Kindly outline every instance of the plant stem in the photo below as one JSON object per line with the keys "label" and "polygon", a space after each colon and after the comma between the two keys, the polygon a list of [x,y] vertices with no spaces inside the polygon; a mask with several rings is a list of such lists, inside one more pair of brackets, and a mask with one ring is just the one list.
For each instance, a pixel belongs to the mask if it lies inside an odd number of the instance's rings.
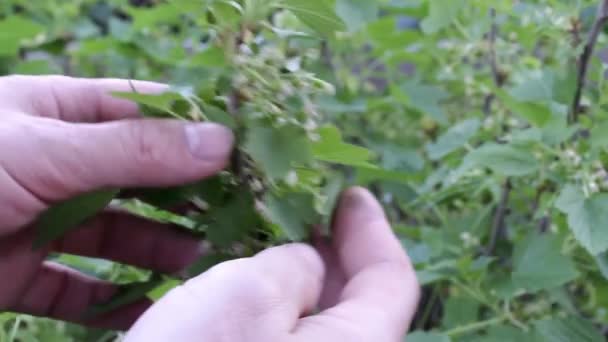
{"label": "plant stem", "polygon": [[587,76],[590,62],[599,36],[608,19],[608,0],[602,0],[598,7],[597,15],[593,24],[582,53],[578,61],[577,84],[576,90],[569,120],[571,124],[577,123],[578,122],[581,109],[581,102],[583,89],[587,80]]}
{"label": "plant stem", "polygon": [[15,323],[14,321],[11,331],[11,332],[8,339],[9,342],[12,342],[16,340],[17,334],[19,327],[21,324],[21,317],[17,316],[15,319]]}
{"label": "plant stem", "polygon": [[497,56],[496,49],[496,42],[498,34],[498,25],[496,19],[496,9],[491,7],[490,11],[490,15],[492,22],[491,28],[489,34],[489,61],[492,72],[494,82],[497,87],[502,87],[504,81],[504,77],[502,77],[498,66]]}
{"label": "plant stem", "polygon": [[490,239],[488,243],[487,247],[485,251],[485,255],[491,255],[494,251],[496,247],[498,241],[503,234],[505,230],[505,226],[506,216],[508,208],[508,204],[512,188],[511,180],[507,179],[504,184],[502,188],[502,192],[500,201],[497,207],[494,217]]}
{"label": "plant stem", "polygon": [[[496,42],[498,34],[498,26],[496,20],[496,12],[495,8],[490,8],[490,15],[492,22],[490,31],[488,34],[488,43],[489,47],[488,56],[488,62],[490,66],[491,71],[493,80],[496,87],[501,88],[503,85],[505,80],[503,75],[501,73],[498,65],[496,49]],[[491,113],[493,103],[496,97],[495,94],[492,93],[487,95],[484,101],[483,111],[486,116],[489,116]]]}
{"label": "plant stem", "polygon": [[417,328],[420,330],[424,329],[425,326],[430,316],[436,300],[439,298],[439,292],[436,288],[432,288],[431,291],[431,296],[426,305],[423,313],[420,319],[417,324]]}
{"label": "plant stem", "polygon": [[449,330],[444,333],[446,335],[452,337],[463,334],[480,330],[497,325],[509,319],[505,316],[501,316],[484,321],[476,322]]}

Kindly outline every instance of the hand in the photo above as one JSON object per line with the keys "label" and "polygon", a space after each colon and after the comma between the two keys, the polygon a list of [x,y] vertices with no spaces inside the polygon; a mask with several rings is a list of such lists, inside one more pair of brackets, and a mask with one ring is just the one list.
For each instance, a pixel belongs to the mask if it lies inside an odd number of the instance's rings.
{"label": "hand", "polygon": [[126,337],[125,342],[179,341],[268,342],[347,342],[396,342],[402,340],[416,309],[419,296],[419,288],[414,271],[399,241],[395,238],[380,206],[369,193],[361,189],[351,189],[344,194],[336,213],[333,231],[333,242],[318,241],[316,250],[305,245],[293,244],[267,250],[254,257],[226,262],[172,290],[141,317]]}
{"label": "hand", "polygon": [[[50,246],[38,251],[31,250],[34,233],[32,224],[36,217],[51,205],[81,193],[107,187],[138,187],[179,185],[201,179],[216,173],[227,165],[233,142],[232,133],[221,126],[210,124],[191,124],[170,120],[144,120],[139,117],[136,104],[114,98],[108,93],[114,91],[130,91],[131,86],[127,80],[110,80],[76,79],[64,77],[15,77],[0,77],[0,205],[0,311],[13,311],[117,329],[127,329],[151,303],[142,301],[90,322],[80,322],[81,315],[93,304],[105,301],[115,293],[117,287],[44,260],[50,251],[108,259],[162,272],[176,272],[191,264],[200,254],[199,241],[167,226],[154,223],[119,212],[104,212],[83,227]],[[166,86],[147,82],[132,82],[138,92],[161,92]]]}

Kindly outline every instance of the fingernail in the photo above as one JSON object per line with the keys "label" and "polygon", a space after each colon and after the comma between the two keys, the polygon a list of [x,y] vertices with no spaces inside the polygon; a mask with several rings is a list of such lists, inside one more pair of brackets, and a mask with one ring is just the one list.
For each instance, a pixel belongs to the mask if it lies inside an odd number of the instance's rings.
{"label": "fingernail", "polygon": [[227,128],[218,124],[208,123],[201,124],[193,124],[185,126],[185,133],[189,149],[193,156],[202,160],[213,161],[227,159],[232,151],[234,140],[234,134]]}

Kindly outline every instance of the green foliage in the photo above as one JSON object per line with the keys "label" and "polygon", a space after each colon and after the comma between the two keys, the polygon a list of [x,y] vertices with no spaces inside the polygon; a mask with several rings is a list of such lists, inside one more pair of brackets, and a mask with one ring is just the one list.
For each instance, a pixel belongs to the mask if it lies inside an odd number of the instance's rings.
{"label": "green foliage", "polygon": [[36,224],[37,228],[37,232],[34,246],[38,248],[62,236],[68,231],[75,228],[105,208],[117,194],[118,190],[102,190],[81,195],[57,205],[51,208],[41,215]]}
{"label": "green foliage", "polygon": [[[222,261],[250,254],[273,244],[306,239],[312,224],[327,224],[339,190],[350,184],[368,185],[377,193],[412,259],[425,292],[408,341],[599,341],[608,324],[608,216],[608,143],[605,132],[608,127],[605,36],[603,31],[590,61],[577,122],[572,119],[579,72],[577,63],[595,18],[597,1],[425,0],[180,0],[148,1],[152,6],[136,6],[125,0],[32,1],[10,0],[0,3],[0,73],[46,74],[59,72],[86,77],[119,77],[161,81],[172,85],[166,93],[153,96],[135,93],[113,95],[137,101],[147,116],[223,123],[236,130],[238,143],[231,167],[217,178],[177,188],[144,190],[139,197],[118,202],[127,210],[161,222],[171,222],[210,240],[211,253],[186,272],[193,277]],[[137,294],[156,299],[182,280],[110,263],[71,256],[53,256],[57,260],[95,276],[134,286],[159,276],[162,282]],[[73,340],[99,340],[97,332],[27,316],[0,315],[0,340],[14,333],[37,341],[47,334]],[[70,221],[71,213],[57,221],[63,224],[43,240],[51,240],[104,205],[100,203]],[[175,204],[187,202],[197,210],[185,215],[170,211]]]}
{"label": "green foliage", "polygon": [[560,243],[557,238],[549,236],[533,236],[523,244],[519,245],[520,250],[515,251],[516,255],[514,269],[512,276],[513,280],[514,286],[531,292],[558,287],[577,278],[578,274],[576,270],[574,262],[569,258],[563,255],[560,250]]}

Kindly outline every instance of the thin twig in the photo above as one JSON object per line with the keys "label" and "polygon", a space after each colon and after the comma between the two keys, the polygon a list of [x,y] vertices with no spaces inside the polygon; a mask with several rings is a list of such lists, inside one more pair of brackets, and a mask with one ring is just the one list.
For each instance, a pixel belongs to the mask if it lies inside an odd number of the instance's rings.
{"label": "thin twig", "polygon": [[[490,15],[492,22],[491,28],[488,34],[488,44],[489,48],[488,55],[488,63],[490,66],[493,79],[495,86],[499,88],[503,86],[505,81],[505,78],[498,65],[497,55],[496,50],[496,43],[498,35],[498,25],[496,19],[496,12],[495,8],[490,8]],[[492,93],[487,95],[484,101],[483,111],[486,116],[489,116],[491,113],[493,103],[496,97],[495,94]]]}
{"label": "thin twig", "polygon": [[577,78],[578,76],[577,86],[571,110],[570,123],[577,123],[579,119],[579,115],[581,112],[581,102],[583,90],[586,82],[590,61],[594,51],[599,36],[603,28],[608,21],[608,0],[602,0],[598,7],[598,10],[596,18],[590,31],[582,53],[578,61],[578,67]]}
{"label": "thin twig", "polygon": [[[490,239],[485,251],[485,255],[491,255],[495,248],[499,238],[504,234],[506,215],[508,203],[511,191],[511,182],[508,178],[503,185],[501,198],[496,210],[494,217]],[[495,86],[502,89],[506,80],[498,65],[496,49],[496,41],[499,33],[497,19],[496,8],[490,8],[490,15],[492,22],[491,28],[488,35],[489,47],[488,62],[490,66]],[[495,98],[495,94],[490,94],[486,99],[484,106],[485,115],[490,115],[493,102]]]}
{"label": "thin twig", "polygon": [[490,239],[487,246],[485,253],[487,255],[491,255],[494,251],[496,247],[498,241],[504,234],[505,229],[506,225],[506,217],[508,209],[508,204],[512,188],[511,180],[507,179],[503,185],[502,190],[501,198],[496,210],[494,217]]}
{"label": "thin twig", "polygon": [[507,321],[508,317],[504,316],[496,317],[488,320],[477,322],[472,323],[462,326],[457,327],[447,331],[443,333],[448,336],[453,337],[461,335],[486,329],[490,327],[495,326]]}
{"label": "thin twig", "polygon": [[492,23],[489,35],[489,60],[495,85],[501,88],[504,82],[504,78],[501,74],[498,64],[496,50],[496,43],[498,35],[498,26],[496,16],[497,16],[495,8],[490,8],[490,15]]}

